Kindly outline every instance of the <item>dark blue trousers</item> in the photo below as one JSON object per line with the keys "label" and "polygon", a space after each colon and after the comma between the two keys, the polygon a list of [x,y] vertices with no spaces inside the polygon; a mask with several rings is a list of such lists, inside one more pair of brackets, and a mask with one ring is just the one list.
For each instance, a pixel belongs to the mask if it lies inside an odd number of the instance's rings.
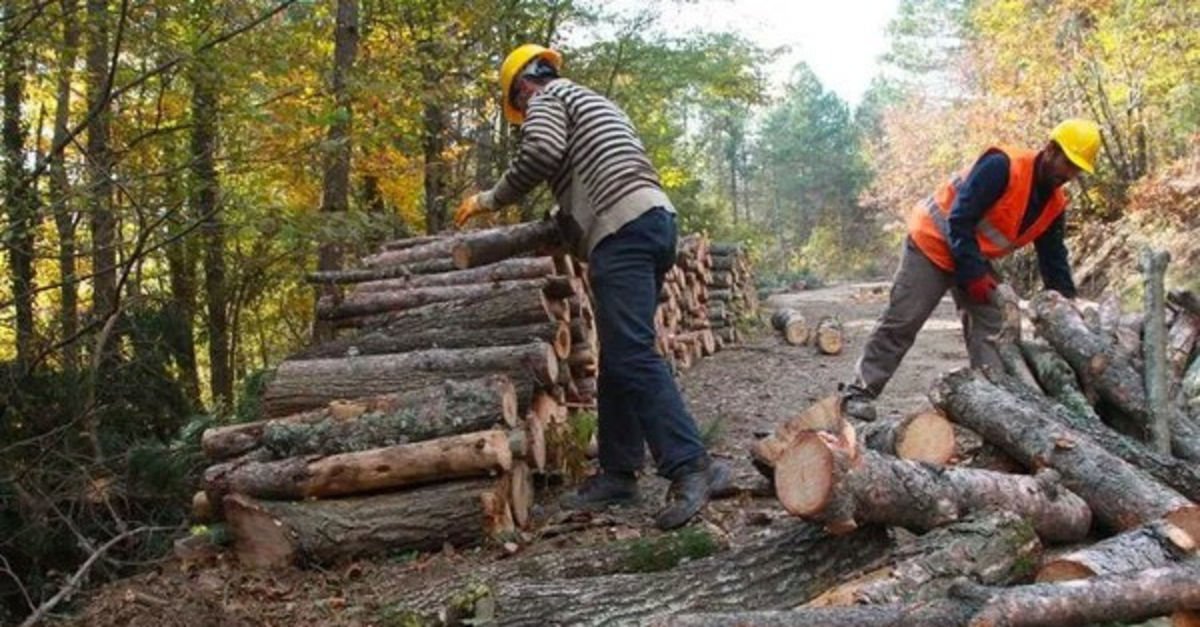
{"label": "dark blue trousers", "polygon": [[654,315],[665,274],[675,262],[677,234],[674,215],[662,208],[654,208],[602,240],[590,253],[589,266],[600,352],[598,391],[599,466],[606,472],[634,472],[643,468],[644,444],[648,444],[660,475],[670,478],[707,456],[694,420],[686,408],[669,367],[655,349]]}

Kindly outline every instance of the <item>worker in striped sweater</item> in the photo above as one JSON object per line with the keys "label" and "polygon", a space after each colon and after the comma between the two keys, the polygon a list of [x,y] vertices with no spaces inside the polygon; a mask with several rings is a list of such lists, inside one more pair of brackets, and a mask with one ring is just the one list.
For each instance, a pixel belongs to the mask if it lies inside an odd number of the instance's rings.
{"label": "worker in striped sweater", "polygon": [[551,187],[558,204],[555,218],[564,237],[577,257],[588,261],[600,347],[598,391],[599,472],[562,499],[565,508],[592,509],[637,502],[639,498],[637,475],[644,465],[644,451],[647,444],[660,474],[671,481],[667,502],[656,518],[658,528],[677,528],[692,518],[715,492],[725,489],[731,480],[728,465],[710,458],[666,362],[655,350],[654,315],[664,277],[675,261],[677,237],[675,211],[627,115],[607,98],[558,75],[563,60],[557,51],[528,43],[511,52],[502,64],[500,80],[504,114],[511,123],[520,125],[520,144],[514,160],[493,188],[466,198],[455,214],[455,224],[461,227],[474,215],[514,204],[543,181]]}

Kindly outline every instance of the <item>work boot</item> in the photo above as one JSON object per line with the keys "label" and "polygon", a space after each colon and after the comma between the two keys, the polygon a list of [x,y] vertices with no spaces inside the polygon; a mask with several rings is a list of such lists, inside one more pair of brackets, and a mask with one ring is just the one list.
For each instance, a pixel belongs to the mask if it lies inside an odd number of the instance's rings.
{"label": "work boot", "polygon": [[856,385],[849,385],[841,386],[842,402],[842,412],[849,417],[868,422],[874,421],[877,416],[876,409],[874,405],[874,396],[868,391]]}
{"label": "work boot", "polygon": [[565,509],[585,511],[598,511],[614,505],[633,505],[640,501],[636,474],[632,473],[602,472],[586,478],[576,491],[563,495],[560,499],[560,505]]}
{"label": "work boot", "polygon": [[656,515],[656,526],[662,530],[674,529],[683,525],[696,515],[713,494],[719,494],[730,491],[731,473],[729,468],[724,462],[712,460],[706,456],[692,467],[684,469],[673,480],[667,494],[667,505]]}

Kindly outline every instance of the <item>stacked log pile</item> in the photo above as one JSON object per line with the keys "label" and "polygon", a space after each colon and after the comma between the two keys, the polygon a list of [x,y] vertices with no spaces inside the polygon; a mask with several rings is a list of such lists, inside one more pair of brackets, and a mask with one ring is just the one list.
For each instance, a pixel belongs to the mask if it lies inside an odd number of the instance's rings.
{"label": "stacked log pile", "polygon": [[[335,329],[335,337],[302,349],[280,364],[264,389],[261,421],[212,429],[204,434],[203,447],[212,462],[195,507],[225,518],[241,560],[261,566],[332,562],[368,554],[469,545],[486,538],[503,538],[529,524],[534,473],[562,471],[569,463],[570,410],[594,409],[600,353],[586,266],[561,252],[554,223],[539,222],[452,235],[428,236],[389,242],[354,269],[310,274],[310,283],[337,286],[318,301],[317,316]],[[683,238],[676,263],[665,279],[658,315],[660,349],[680,368],[718,349],[707,306],[712,259],[704,236]]]}
{"label": "stacked log pile", "polygon": [[715,242],[708,246],[708,253],[710,258],[711,278],[706,281],[708,290],[709,317],[713,331],[723,343],[737,343],[740,339],[740,333],[735,325],[738,321],[754,319],[758,314],[759,304],[758,297],[747,252],[741,243]]}
{"label": "stacked log pile", "polygon": [[[773,434],[755,443],[750,453],[756,466],[770,477],[783,508],[836,536],[879,524],[925,534],[964,519],[1002,510],[1024,521],[1040,546],[1070,544],[1069,550],[1035,553],[1036,567],[996,588],[960,581],[923,597],[866,594],[876,579],[832,590],[805,608],[782,612],[743,612],[692,615],[669,623],[684,625],[780,624],[1086,624],[1093,621],[1140,620],[1176,613],[1177,624],[1193,624],[1200,601],[1200,422],[1186,378],[1199,369],[1200,308],[1192,293],[1162,291],[1163,260],[1145,255],[1146,297],[1143,311],[1122,312],[1114,297],[1095,303],[1067,300],[1054,291],[1037,295],[1027,307],[1038,338],[1022,338],[1019,304],[1002,296],[1006,329],[993,339],[1004,361],[1004,370],[958,370],[939,377],[929,395],[936,410],[897,420],[862,423],[841,415],[839,398],[829,397],[779,426]],[[954,428],[971,430],[1024,474],[953,465]],[[893,568],[891,577],[929,579],[930,563],[905,576]],[[975,553],[972,560],[1002,560]]]}

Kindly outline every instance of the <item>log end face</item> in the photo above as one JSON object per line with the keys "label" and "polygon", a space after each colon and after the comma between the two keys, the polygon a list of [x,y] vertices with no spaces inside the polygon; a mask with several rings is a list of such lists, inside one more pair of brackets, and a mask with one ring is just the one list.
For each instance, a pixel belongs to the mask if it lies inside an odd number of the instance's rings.
{"label": "log end face", "polygon": [[1195,550],[1200,541],[1200,506],[1194,505],[1188,505],[1171,512],[1164,517],[1167,523],[1174,526],[1175,530],[1168,530],[1168,537],[1180,548],[1186,550]]}
{"label": "log end face", "polygon": [[570,325],[564,321],[559,321],[554,335],[553,346],[555,356],[560,359],[565,359],[570,355],[572,343]]}
{"label": "log end face", "polygon": [[248,567],[261,569],[286,568],[296,563],[298,557],[296,547],[289,537],[288,531],[283,523],[274,517],[250,498],[234,494],[226,496],[223,500],[223,506],[228,526],[232,535],[234,548],[240,562]]}
{"label": "log end face", "polygon": [[471,265],[471,247],[465,243],[457,243],[454,247],[451,253],[454,267],[460,270],[470,269]]}
{"label": "log end face", "polygon": [[504,376],[496,376],[491,382],[492,389],[495,391],[499,398],[499,404],[503,423],[511,427],[517,424],[519,413],[518,400],[515,386],[509,378]]}
{"label": "log end face", "polygon": [[815,433],[803,433],[776,459],[775,472],[776,495],[787,511],[801,517],[811,516],[823,510],[830,499],[835,480],[835,458],[827,443]]}
{"label": "log end face", "polygon": [[896,454],[900,458],[940,465],[946,465],[956,452],[956,441],[952,423],[940,412],[929,411],[921,413],[909,420],[896,440]]}

